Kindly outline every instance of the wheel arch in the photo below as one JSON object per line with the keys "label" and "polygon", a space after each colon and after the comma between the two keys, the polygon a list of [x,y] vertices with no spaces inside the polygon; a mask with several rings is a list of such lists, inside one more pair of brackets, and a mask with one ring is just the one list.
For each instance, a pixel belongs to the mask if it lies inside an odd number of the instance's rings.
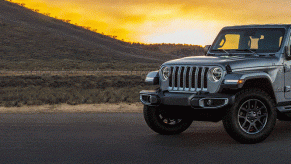
{"label": "wheel arch", "polygon": [[[228,74],[226,75],[224,84],[229,84],[221,88],[224,88],[222,89],[232,88],[234,89],[232,93],[236,93],[244,89],[258,88],[259,89],[264,91],[273,99],[276,104],[277,102],[276,97],[273,89],[273,85],[274,80],[268,73],[264,72],[255,72],[251,73],[247,72],[238,72],[240,73]],[[225,83],[228,81],[235,81],[232,83]]]}
{"label": "wheel arch", "polygon": [[276,97],[274,92],[272,84],[269,78],[265,77],[259,77],[257,78],[250,78],[246,80],[241,88],[242,89],[244,89],[257,88],[266,92],[275,102],[276,104],[277,100],[276,102]]}

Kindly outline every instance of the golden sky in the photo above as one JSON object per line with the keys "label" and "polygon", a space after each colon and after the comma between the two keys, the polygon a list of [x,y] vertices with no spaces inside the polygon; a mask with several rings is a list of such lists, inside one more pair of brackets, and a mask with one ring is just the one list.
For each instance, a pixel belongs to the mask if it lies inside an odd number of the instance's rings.
{"label": "golden sky", "polygon": [[26,8],[39,9],[39,13],[50,13],[52,17],[71,20],[71,23],[76,23],[83,26],[88,26],[93,29],[97,29],[98,34],[103,32],[103,34],[117,36],[117,39],[134,42],[153,43],[181,43],[201,45],[211,44],[215,37],[222,27],[231,25],[252,24],[264,24],[291,23],[291,0],[261,0],[257,1],[251,0],[12,0],[12,2],[25,3]]}

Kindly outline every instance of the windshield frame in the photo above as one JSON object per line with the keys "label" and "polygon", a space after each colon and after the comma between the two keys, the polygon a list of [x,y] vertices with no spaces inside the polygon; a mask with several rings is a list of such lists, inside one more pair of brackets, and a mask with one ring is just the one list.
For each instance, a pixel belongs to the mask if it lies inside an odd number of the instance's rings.
{"label": "windshield frame", "polygon": [[[210,49],[209,50],[210,53],[220,53],[227,54],[240,53],[238,54],[245,53],[250,53],[254,54],[259,53],[276,53],[280,51],[285,44],[285,39],[287,34],[287,30],[286,28],[282,26],[283,27],[259,27],[253,28],[255,27],[239,28],[223,28],[219,33],[215,39]],[[213,48],[219,44],[220,44],[221,39],[222,35],[229,34],[236,34],[245,32],[246,33],[251,31],[252,32],[256,32],[260,30],[271,31],[273,30],[282,32],[282,36],[281,43],[278,49],[250,49],[252,48],[244,49],[219,49],[217,48],[215,49]]]}

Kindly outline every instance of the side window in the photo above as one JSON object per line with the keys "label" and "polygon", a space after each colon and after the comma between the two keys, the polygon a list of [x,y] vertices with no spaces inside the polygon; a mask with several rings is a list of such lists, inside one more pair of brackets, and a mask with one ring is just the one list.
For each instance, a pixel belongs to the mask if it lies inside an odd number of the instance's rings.
{"label": "side window", "polygon": [[217,49],[238,49],[239,44],[240,36],[239,34],[226,34],[224,38],[221,41],[219,45],[219,48]]}
{"label": "side window", "polygon": [[[286,48],[289,49],[286,51],[290,50],[288,51],[291,51],[291,47],[290,49],[291,45],[291,35],[289,38],[289,41]],[[291,64],[290,61],[291,63],[291,58],[287,57],[287,53],[286,56],[285,55],[286,59],[285,57],[287,63],[290,64]],[[284,52],[286,53],[288,52],[285,52],[285,49]],[[288,48],[288,47],[289,47],[290,48]],[[291,52],[290,52],[290,53],[291,53]]]}

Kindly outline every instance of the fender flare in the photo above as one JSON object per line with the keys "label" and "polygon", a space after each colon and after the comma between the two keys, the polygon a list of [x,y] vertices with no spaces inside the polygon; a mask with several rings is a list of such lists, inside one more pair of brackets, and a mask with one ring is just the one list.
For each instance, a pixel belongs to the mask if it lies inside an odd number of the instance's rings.
{"label": "fender flare", "polygon": [[147,74],[145,81],[146,84],[153,85],[158,85],[159,83],[159,71],[157,70],[158,71],[153,71]]}
{"label": "fender flare", "polygon": [[[267,79],[270,83],[271,85],[274,81],[274,79],[272,79],[270,75],[264,72],[257,72],[253,73],[247,73],[233,74],[229,74],[225,75],[224,79],[223,84],[227,86],[236,86],[238,88],[242,88],[244,84],[247,80],[253,79],[257,79],[262,78]],[[240,79],[242,83],[239,83],[239,81]]]}

